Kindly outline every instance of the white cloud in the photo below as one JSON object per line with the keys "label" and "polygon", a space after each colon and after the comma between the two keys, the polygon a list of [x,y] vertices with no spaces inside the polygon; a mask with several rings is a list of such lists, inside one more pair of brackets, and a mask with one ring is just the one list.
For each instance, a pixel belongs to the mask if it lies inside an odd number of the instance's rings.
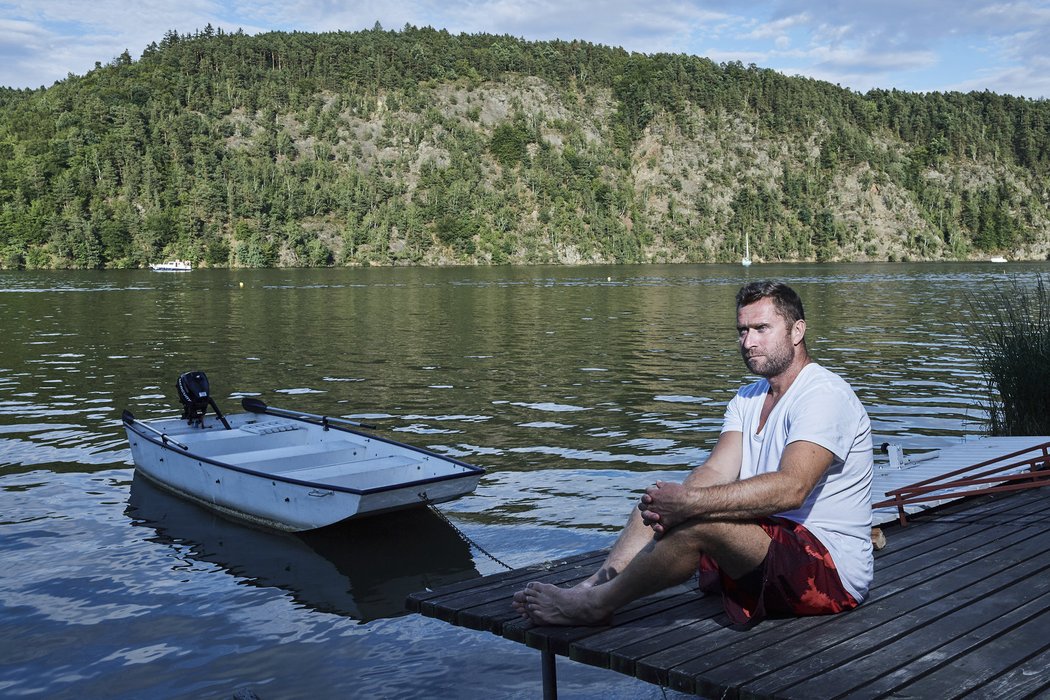
{"label": "white cloud", "polygon": [[413,20],[426,12],[425,3],[407,1],[360,0],[351,3],[334,0],[289,0],[285,2],[257,1],[234,3],[233,15],[244,18],[265,31],[274,30],[294,30],[320,32],[333,31],[355,31],[372,28],[377,21],[387,30],[400,30],[406,23],[417,24],[419,20]]}
{"label": "white cloud", "polygon": [[995,92],[1016,95],[1050,95],[1050,66],[1044,58],[1041,65],[1006,67],[995,71],[981,72],[978,76],[941,88],[943,90],[953,90],[963,92],[987,90],[989,85],[998,86]]}
{"label": "white cloud", "polygon": [[7,57],[21,56],[26,48],[38,49],[41,45],[46,45],[48,34],[35,24],[25,21],[0,19],[0,56]]}
{"label": "white cloud", "polygon": [[938,59],[933,51],[872,51],[865,49],[843,48],[828,49],[822,47],[811,51],[809,55],[815,65],[831,68],[836,66],[863,74],[886,74],[891,72],[924,69],[934,65]]}
{"label": "white cloud", "polygon": [[802,13],[764,23],[744,35],[745,38],[752,39],[774,39],[783,36],[796,27],[808,25],[811,21],[811,16],[807,13]]}
{"label": "white cloud", "polygon": [[1033,97],[1050,96],[1044,76],[1050,59],[1050,4],[1045,0],[986,1],[978,0],[881,0],[877,2],[816,2],[812,0],[649,0],[641,4],[636,0],[458,0],[230,0],[0,0],[0,85],[36,86],[88,71],[98,62],[106,63],[126,49],[136,58],[149,43],[161,40],[170,29],[186,34],[209,25],[229,31],[353,31],[372,27],[377,20],[387,29],[399,29],[408,24],[446,29],[451,32],[507,34],[532,40],[577,39],[647,53],[692,53],[720,61],[734,60],[827,80],[861,90],[873,87],[927,90],[988,89]]}

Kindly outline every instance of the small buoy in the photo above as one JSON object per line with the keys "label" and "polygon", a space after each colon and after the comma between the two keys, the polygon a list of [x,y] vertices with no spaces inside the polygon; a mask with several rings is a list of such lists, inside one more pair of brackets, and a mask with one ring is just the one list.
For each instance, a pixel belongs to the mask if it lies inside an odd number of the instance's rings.
{"label": "small buoy", "polygon": [[243,282],[239,282],[239,287],[242,288],[244,287],[244,283]]}
{"label": "small buoy", "polygon": [[607,281],[611,282],[611,276],[608,276],[607,279]]}

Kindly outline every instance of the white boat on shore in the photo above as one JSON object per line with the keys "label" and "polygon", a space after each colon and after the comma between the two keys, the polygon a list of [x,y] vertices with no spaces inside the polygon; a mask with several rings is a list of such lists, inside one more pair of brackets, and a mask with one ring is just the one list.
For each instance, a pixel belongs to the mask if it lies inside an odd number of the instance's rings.
{"label": "white boat on shore", "polygon": [[174,260],[156,264],[150,264],[151,270],[161,272],[192,271],[192,266],[190,262],[185,260]]}
{"label": "white boat on shore", "polygon": [[[182,417],[140,421],[125,409],[123,421],[137,471],[166,490],[232,517],[282,531],[305,531],[364,516],[449,501],[475,490],[484,470],[449,457],[345,427],[370,427],[348,420],[278,409],[250,397],[241,401],[246,413],[224,416],[208,394],[207,378],[200,372],[183,374],[179,379],[180,396],[186,409]],[[209,405],[215,410],[216,418],[206,422],[203,415]]]}

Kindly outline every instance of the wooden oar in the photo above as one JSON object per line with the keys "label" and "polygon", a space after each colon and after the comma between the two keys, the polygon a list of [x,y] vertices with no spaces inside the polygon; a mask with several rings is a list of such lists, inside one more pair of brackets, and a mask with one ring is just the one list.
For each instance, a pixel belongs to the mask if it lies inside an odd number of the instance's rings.
{"label": "wooden oar", "polygon": [[368,429],[379,430],[378,426],[335,417],[324,416],[296,411],[291,411],[274,407],[269,407],[264,401],[251,397],[243,397],[241,406],[247,411],[254,413],[275,415],[292,418],[306,418],[316,420],[326,427],[328,423],[341,423]]}

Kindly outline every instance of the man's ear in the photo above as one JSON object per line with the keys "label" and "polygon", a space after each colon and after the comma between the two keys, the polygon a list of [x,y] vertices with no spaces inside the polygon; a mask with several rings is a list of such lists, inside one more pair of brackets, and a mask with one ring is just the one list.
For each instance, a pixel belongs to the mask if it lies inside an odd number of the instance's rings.
{"label": "man's ear", "polygon": [[806,330],[806,323],[804,319],[800,319],[795,322],[792,331],[792,338],[793,344],[798,345],[804,338]]}

